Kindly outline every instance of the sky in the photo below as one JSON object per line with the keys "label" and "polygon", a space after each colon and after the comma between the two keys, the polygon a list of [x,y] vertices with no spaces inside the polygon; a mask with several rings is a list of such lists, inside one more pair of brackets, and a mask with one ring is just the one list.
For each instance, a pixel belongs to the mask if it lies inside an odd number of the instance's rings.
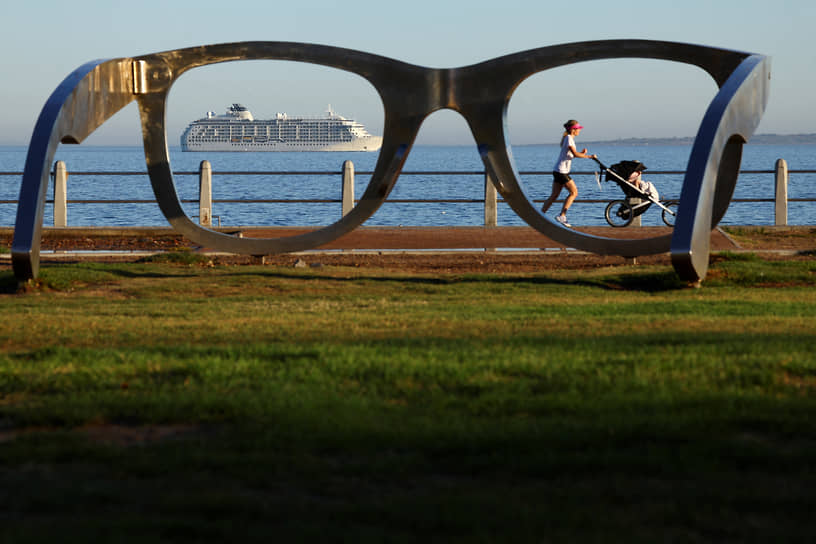
{"label": "sky", "polygon": [[[816,3],[811,0],[649,0],[551,2],[542,0],[414,0],[400,3],[383,0],[212,1],[143,0],[139,2],[112,0],[32,0],[6,0],[3,5],[3,31],[0,35],[0,120],[0,145],[26,145],[43,104],[62,79],[81,64],[94,59],[125,57],[205,44],[258,40],[318,43],[361,50],[428,67],[457,67],[532,48],[585,40],[635,38],[677,41],[765,54],[772,57],[772,77],[769,103],[757,134],[816,133],[816,111],[811,102],[816,93],[816,46],[811,27],[816,19]],[[510,101],[508,120],[512,141],[523,143],[558,143],[564,120],[575,118],[584,125],[583,140],[607,140],[620,138],[693,136],[717,86],[702,70],[680,64],[629,60],[594,62],[548,71],[523,83]],[[281,63],[265,62],[263,67],[221,66],[180,78],[172,90],[168,118],[168,139],[173,146],[186,124],[211,110],[221,113],[233,102],[245,103],[259,119],[284,111],[292,115],[321,114],[329,104],[340,114],[361,120],[373,134],[381,134],[382,112],[376,95],[366,82],[331,71],[329,81],[317,72],[290,73]],[[455,112],[442,111],[429,116],[420,133],[417,144],[471,144],[466,122]],[[141,145],[137,109],[132,104],[87,138],[85,145]]]}

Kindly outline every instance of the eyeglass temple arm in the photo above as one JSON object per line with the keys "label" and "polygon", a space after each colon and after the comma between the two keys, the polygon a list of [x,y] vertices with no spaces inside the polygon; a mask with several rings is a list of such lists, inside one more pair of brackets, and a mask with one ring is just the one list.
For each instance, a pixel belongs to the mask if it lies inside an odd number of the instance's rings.
{"label": "eyeglass temple arm", "polygon": [[80,143],[97,128],[134,99],[133,69],[131,59],[114,59],[110,60],[97,60],[86,63],[67,76],[51,95],[44,106],[36,123],[28,149],[20,192],[12,248],[12,262],[14,273],[18,281],[24,282],[37,277],[39,265],[39,256],[46,194],[49,182],[51,165],[59,143]]}
{"label": "eyeglass temple arm", "polygon": [[724,214],[736,185],[743,144],[747,142],[759,124],[768,101],[770,72],[770,58],[760,55],[752,55],[744,60],[722,87],[705,114],[691,152],[678,207],[679,211],[671,240],[671,257],[674,268],[683,279],[698,283],[707,273],[710,250],[710,233]]}

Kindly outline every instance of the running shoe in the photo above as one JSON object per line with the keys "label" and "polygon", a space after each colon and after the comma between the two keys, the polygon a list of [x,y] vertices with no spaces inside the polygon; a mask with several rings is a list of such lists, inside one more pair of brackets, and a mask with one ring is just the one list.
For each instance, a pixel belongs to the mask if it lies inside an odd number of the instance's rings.
{"label": "running shoe", "polygon": [[571,225],[567,220],[566,216],[562,215],[557,215],[556,219],[559,223],[566,227],[571,227]]}

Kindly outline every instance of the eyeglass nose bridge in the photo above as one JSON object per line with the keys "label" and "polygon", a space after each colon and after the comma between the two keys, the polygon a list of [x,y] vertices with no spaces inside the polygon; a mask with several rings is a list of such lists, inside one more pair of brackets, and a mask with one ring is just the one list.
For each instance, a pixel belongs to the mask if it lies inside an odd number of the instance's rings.
{"label": "eyeglass nose bridge", "polygon": [[515,171],[511,161],[504,159],[511,155],[505,137],[505,125],[506,107],[510,97],[513,80],[506,77],[489,77],[497,74],[494,66],[487,70],[479,65],[459,68],[428,68],[413,66],[405,66],[410,71],[399,75],[403,78],[397,85],[392,79],[380,88],[373,82],[380,91],[386,111],[384,148],[394,149],[399,156],[391,157],[387,151],[379,157],[390,165],[376,170],[387,174],[373,177],[370,187],[376,186],[381,193],[382,202],[396,182],[404,162],[425,120],[435,113],[444,110],[454,111],[462,116],[470,130],[487,172],[500,194],[506,197],[512,192],[520,191],[517,175],[507,176],[507,172]]}

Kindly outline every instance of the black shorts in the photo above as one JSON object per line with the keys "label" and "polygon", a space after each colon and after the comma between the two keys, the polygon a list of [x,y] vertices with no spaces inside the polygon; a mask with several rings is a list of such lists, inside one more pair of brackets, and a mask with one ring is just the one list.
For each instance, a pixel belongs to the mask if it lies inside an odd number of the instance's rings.
{"label": "black shorts", "polygon": [[573,179],[567,174],[561,173],[553,170],[553,181],[562,185],[569,183]]}

